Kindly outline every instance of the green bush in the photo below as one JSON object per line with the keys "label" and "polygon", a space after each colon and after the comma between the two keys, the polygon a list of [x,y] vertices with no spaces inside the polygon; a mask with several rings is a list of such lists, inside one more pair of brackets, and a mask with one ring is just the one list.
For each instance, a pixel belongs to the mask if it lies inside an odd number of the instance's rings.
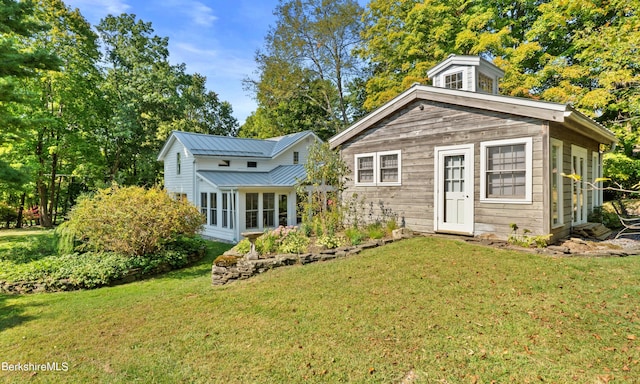
{"label": "green bush", "polygon": [[18,215],[17,214],[17,210],[13,207],[10,206],[3,202],[0,202],[0,224],[4,224],[8,227],[10,222],[17,220]]}
{"label": "green bush", "polygon": [[[76,250],[111,251],[130,256],[137,256],[151,254],[160,250],[164,245],[173,241],[179,236],[194,236],[201,228],[204,222],[204,218],[196,207],[185,201],[174,200],[164,191],[157,187],[149,189],[138,187],[114,187],[100,190],[92,197],[82,197],[69,214],[69,220],[62,225],[60,238],[68,243],[70,239],[79,239],[81,243]],[[61,249],[68,249],[69,245],[62,244]]]}
{"label": "green bush", "polygon": [[318,237],[316,241],[317,243],[318,244],[330,249],[336,248],[341,246],[345,244],[344,243],[343,239],[337,236],[333,235],[323,235]]}
{"label": "green bush", "polygon": [[345,234],[349,240],[352,246],[353,245],[357,245],[361,244],[364,239],[366,238],[366,234],[357,228],[347,228],[349,229],[345,230]]}
{"label": "green bush", "polygon": [[381,224],[379,223],[374,223],[367,226],[367,233],[369,238],[374,239],[380,239],[384,237],[385,235],[385,231]]}
{"label": "green bush", "polygon": [[290,230],[287,234],[283,239],[278,249],[278,253],[302,253],[306,252],[309,244],[309,238],[305,236],[303,232],[296,230]]}

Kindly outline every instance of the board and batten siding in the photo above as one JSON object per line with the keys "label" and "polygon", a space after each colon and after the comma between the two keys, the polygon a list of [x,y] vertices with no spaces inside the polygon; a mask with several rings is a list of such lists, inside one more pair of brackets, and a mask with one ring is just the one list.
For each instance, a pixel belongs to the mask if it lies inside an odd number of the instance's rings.
{"label": "board and batten siding", "polygon": [[[504,238],[511,232],[510,224],[515,223],[521,228],[526,228],[539,235],[544,228],[543,221],[549,215],[543,215],[543,166],[542,135],[544,123],[539,120],[421,100],[411,103],[341,145],[340,150],[343,158],[352,171],[343,197],[348,200],[355,194],[366,199],[364,219],[368,219],[369,207],[373,203],[374,217],[381,214],[376,210],[382,204],[398,216],[398,221],[403,217],[408,228],[422,232],[434,232],[434,150],[436,146],[474,144],[475,235],[490,232]],[[480,143],[487,141],[532,137],[533,160],[532,203],[521,204],[487,203],[480,201]],[[401,186],[356,186],[354,182],[355,154],[388,151],[401,150]]]}

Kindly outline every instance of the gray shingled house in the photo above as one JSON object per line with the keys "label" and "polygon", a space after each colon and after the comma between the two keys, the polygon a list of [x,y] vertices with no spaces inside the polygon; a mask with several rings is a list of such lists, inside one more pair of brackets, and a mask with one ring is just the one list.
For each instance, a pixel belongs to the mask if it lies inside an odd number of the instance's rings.
{"label": "gray shingled house", "polygon": [[[490,62],[479,57],[452,55],[427,73],[434,86],[415,85],[330,139],[331,148],[336,148],[352,170],[345,193],[346,198],[356,193],[377,207],[380,203],[404,218],[407,226],[417,231],[450,233],[477,236],[486,234],[505,239],[511,232],[510,223],[528,229],[535,235],[552,234],[557,238],[567,236],[572,227],[587,222],[588,213],[603,203],[600,191],[589,189],[588,184],[600,176],[603,151],[615,143],[616,137],[603,126],[574,109],[569,105],[498,95],[498,81],[504,72]],[[582,178],[576,182],[562,174],[577,174]]]}
{"label": "gray shingled house", "polygon": [[186,199],[200,208],[208,218],[202,235],[234,242],[241,240],[241,233],[248,230],[258,231],[283,225],[293,225],[297,224],[296,205],[296,182],[306,177],[304,166],[310,144],[320,140],[313,132],[308,131],[262,140],[200,134],[173,131],[158,156],[158,161],[164,162],[164,181],[167,192],[178,198]]}

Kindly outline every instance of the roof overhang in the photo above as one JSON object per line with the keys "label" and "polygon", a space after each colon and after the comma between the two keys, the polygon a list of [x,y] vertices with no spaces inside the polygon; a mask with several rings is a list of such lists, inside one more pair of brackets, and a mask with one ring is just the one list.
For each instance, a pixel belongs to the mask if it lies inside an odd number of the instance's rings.
{"label": "roof overhang", "polygon": [[580,113],[568,105],[541,101],[530,99],[457,90],[421,85],[415,85],[336,135],[329,139],[330,147],[334,149],[412,102],[419,100],[430,101],[460,106],[533,118],[560,123],[587,134],[605,144],[612,144],[616,142],[615,135],[600,124]]}

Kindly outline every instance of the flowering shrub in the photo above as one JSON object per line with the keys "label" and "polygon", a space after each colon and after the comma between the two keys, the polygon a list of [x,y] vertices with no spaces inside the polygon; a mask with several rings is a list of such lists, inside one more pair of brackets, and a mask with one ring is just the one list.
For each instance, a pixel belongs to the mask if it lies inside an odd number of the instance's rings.
{"label": "flowering shrub", "polygon": [[343,239],[337,236],[333,235],[323,235],[318,237],[316,241],[317,243],[318,244],[330,249],[336,248],[341,246],[345,243]]}
{"label": "flowering shrub", "polygon": [[151,254],[162,249],[164,245],[174,240],[180,235],[193,236],[199,231],[205,219],[196,207],[185,201],[174,200],[163,190],[157,187],[147,189],[140,187],[121,187],[115,186],[107,189],[99,190],[94,196],[82,198],[69,214],[69,220],[62,225],[60,231],[67,234],[62,239],[76,238],[81,241],[78,250],[111,251],[133,256]]}

